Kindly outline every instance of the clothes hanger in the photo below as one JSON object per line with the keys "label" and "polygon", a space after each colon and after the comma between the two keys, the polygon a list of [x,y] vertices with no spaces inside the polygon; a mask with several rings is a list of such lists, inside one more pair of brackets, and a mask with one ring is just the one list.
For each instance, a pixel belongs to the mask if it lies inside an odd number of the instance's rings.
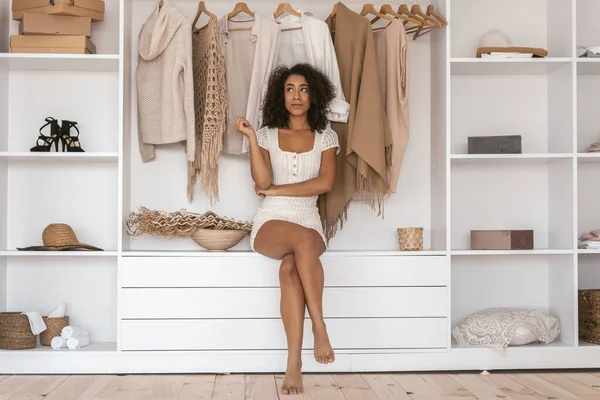
{"label": "clothes hanger", "polygon": [[278,6],[277,10],[274,12],[273,17],[276,18],[280,16],[284,13],[287,12],[287,13],[295,16],[300,17],[300,13],[292,8],[292,6],[288,3],[280,3]]}
{"label": "clothes hanger", "polygon": [[418,5],[417,0],[415,0],[410,10],[414,15],[419,16],[428,21],[433,25],[437,27],[441,27],[441,23],[433,17],[424,13],[421,8],[419,4]]}
{"label": "clothes hanger", "polygon": [[337,11],[339,2],[338,2],[334,4],[332,11],[329,16],[328,18],[331,19],[335,18],[337,14]]}
{"label": "clothes hanger", "polygon": [[[435,19],[435,21],[436,25],[433,25],[428,27],[422,28],[424,27],[419,27],[416,31],[414,35],[413,40],[416,40],[417,38],[426,34],[433,30],[438,28],[444,26],[441,21],[442,20]],[[429,21],[434,18],[429,12],[431,10],[430,7],[433,8],[433,5],[430,4],[427,9],[428,13],[426,16],[427,16]],[[412,6],[414,7],[418,4],[416,4]],[[418,8],[419,8],[420,11],[420,5]],[[410,10],[413,11],[413,9]]]}
{"label": "clothes hanger", "polygon": [[372,24],[379,20],[380,19],[384,19],[390,22],[391,22],[395,19],[394,18],[387,15],[382,14],[376,10],[373,4],[369,3],[368,4],[364,4],[360,14],[363,16],[370,14],[375,16],[375,18],[369,22]]}
{"label": "clothes hanger", "polygon": [[194,29],[196,25],[196,24],[200,17],[202,13],[204,13],[208,16],[211,17],[216,17],[215,14],[214,14],[207,10],[205,3],[205,1],[200,1],[198,7],[197,13],[192,23],[192,29]]}
{"label": "clothes hanger", "polygon": [[428,15],[430,15],[437,19],[441,24],[443,26],[447,26],[448,24],[446,19],[438,13],[436,11],[433,5],[431,3],[427,6],[426,13]]}
{"label": "clothes hanger", "polygon": [[[418,21],[419,21],[419,23],[418,27],[425,26],[428,26],[432,25],[429,21],[425,19],[420,16],[413,14],[408,8],[406,4],[402,4],[398,9],[397,13],[402,15],[406,15],[406,16]],[[417,27],[408,27],[407,31],[416,29]],[[407,22],[404,22],[405,26]]]}
{"label": "clothes hanger", "polygon": [[401,14],[399,14],[395,11],[393,9],[390,4],[384,4],[380,9],[380,13],[385,15],[389,15],[395,18],[401,19],[411,23],[415,25],[421,25],[420,21],[417,20],[405,15]]}
{"label": "clothes hanger", "polygon": [[[276,18],[287,12],[288,14],[300,17],[301,15],[298,11],[294,10],[290,4],[288,3],[280,3],[276,11],[274,12],[273,17]],[[296,30],[300,30],[302,29],[301,25],[300,27],[281,29],[282,32]]]}
{"label": "clothes hanger", "polygon": [[[235,6],[233,11],[228,14],[228,18],[229,20],[239,14],[243,12],[252,17],[254,17],[255,13],[249,9],[246,3],[242,2],[238,2]],[[240,28],[230,28],[229,31],[251,30],[253,28],[251,27],[244,27]]]}

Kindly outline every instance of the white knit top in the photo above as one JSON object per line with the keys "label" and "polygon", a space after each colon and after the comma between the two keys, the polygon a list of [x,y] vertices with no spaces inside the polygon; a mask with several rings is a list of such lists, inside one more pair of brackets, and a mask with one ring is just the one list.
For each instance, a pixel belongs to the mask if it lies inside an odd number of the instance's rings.
{"label": "white knit top", "polygon": [[[291,184],[301,182],[318,177],[321,164],[321,153],[328,149],[336,147],[336,155],[340,152],[338,137],[335,131],[329,127],[321,133],[316,132],[312,150],[301,153],[283,151],[279,146],[279,138],[278,129],[264,128],[259,129],[257,136],[259,146],[269,151],[270,159],[273,175],[273,185]],[[264,199],[256,214],[251,235],[251,245],[254,250],[254,240],[259,229],[266,222],[274,219],[292,222],[315,230],[325,239],[317,205],[318,195],[306,197],[278,196],[269,196]]]}

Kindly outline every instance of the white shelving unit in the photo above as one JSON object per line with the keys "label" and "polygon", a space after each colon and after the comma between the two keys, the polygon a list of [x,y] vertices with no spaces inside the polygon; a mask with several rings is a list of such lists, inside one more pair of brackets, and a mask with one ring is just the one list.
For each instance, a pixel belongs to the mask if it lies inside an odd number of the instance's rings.
{"label": "white shelving unit", "polygon": [[[397,193],[386,200],[383,220],[359,201],[352,203],[348,220],[322,259],[326,272],[325,305],[337,362],[326,367],[315,364],[307,335],[304,370],[316,372],[560,368],[600,367],[600,346],[578,341],[577,289],[600,288],[600,251],[577,249],[577,236],[600,226],[599,197],[600,153],[585,153],[586,146],[600,140],[597,108],[600,103],[600,59],[577,58],[576,45],[600,45],[600,30],[594,18],[600,11],[598,0],[433,0],[436,9],[450,21],[448,27],[409,43],[411,78],[411,136]],[[284,371],[286,358],[282,327],[273,305],[277,303],[277,263],[249,251],[247,238],[228,253],[207,253],[190,240],[145,237],[131,241],[126,232],[125,219],[140,206],[170,211],[186,208],[194,213],[209,210],[240,220],[251,220],[260,200],[253,194],[247,159],[223,155],[220,162],[220,201],[212,208],[198,188],[193,204],[186,204],[186,167],[179,145],[159,147],[156,160],[143,164],[138,152],[135,72],[139,30],[157,3],[153,0],[107,1],[105,21],[94,23],[92,38],[99,55],[10,54],[6,45],[19,26],[12,19],[0,24],[0,208],[7,216],[0,219],[0,311],[37,310],[45,314],[62,301],[67,303],[71,321],[92,331],[92,346],[76,351],[53,351],[45,347],[20,351],[0,351],[0,373],[114,373],[249,372]],[[531,307],[559,318],[562,332],[556,343],[509,348],[503,357],[490,350],[457,348],[451,338],[451,330],[463,317],[484,307]],[[78,121],[84,153],[30,153],[46,116]],[[535,229],[535,250],[470,251],[469,232],[474,229]],[[547,58],[496,60],[474,58],[479,39],[490,29],[502,29],[515,46],[543,47],[550,52]],[[20,252],[16,247],[40,244],[42,228],[53,221],[71,224],[80,241],[102,247],[104,252]],[[467,155],[469,135],[522,134],[523,155]],[[396,227],[424,226],[424,252],[397,252]],[[293,3],[325,20],[335,1]],[[275,10],[278,1],[260,0],[247,4],[264,17]],[[197,1],[172,0],[191,21],[196,13]],[[220,17],[231,10],[235,2],[207,2],[207,7]],[[10,19],[10,2],[1,2],[0,15]],[[234,308],[233,296],[243,296],[242,308]],[[344,2],[358,12],[364,2]]]}

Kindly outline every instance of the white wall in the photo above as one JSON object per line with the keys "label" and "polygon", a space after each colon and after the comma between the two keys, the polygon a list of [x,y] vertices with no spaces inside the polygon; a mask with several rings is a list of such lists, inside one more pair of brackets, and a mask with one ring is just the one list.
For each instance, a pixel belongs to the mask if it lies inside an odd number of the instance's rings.
{"label": "white wall", "polygon": [[[403,165],[397,193],[386,201],[384,219],[379,218],[365,203],[353,202],[350,208],[348,222],[331,242],[331,249],[350,249],[397,250],[397,227],[418,225],[425,227],[425,247],[429,247],[431,220],[430,216],[431,200],[430,162],[431,92],[437,89],[430,86],[430,34],[415,40],[410,39],[409,50],[411,77],[410,107],[411,135]],[[179,144],[157,149],[157,159],[145,164],[141,162],[137,143],[136,116],[134,112],[131,123],[131,199],[130,210],[135,211],[141,206],[169,211],[175,211],[185,207],[189,211],[201,213],[212,208],[197,187],[193,204],[187,204],[186,191],[186,170],[184,154]],[[241,220],[251,220],[260,201],[254,194],[247,157],[222,156],[220,160],[219,183],[221,201],[212,209],[220,215]],[[133,2],[132,38],[132,72],[134,75],[137,62],[137,34],[154,6],[155,2],[141,0]],[[131,249],[199,249],[190,239],[168,241],[161,238],[144,237],[131,243]],[[334,1],[307,4],[303,7],[312,12],[316,17],[324,20],[331,12]],[[256,1],[247,3],[252,10],[266,16],[276,10],[277,2]],[[232,10],[235,2],[209,2],[206,6],[219,17]],[[176,6],[192,20],[195,16],[197,1],[176,1]],[[135,95],[135,79],[132,79],[132,109],[137,110]],[[348,2],[348,6],[357,12],[361,10],[363,3]],[[235,249],[249,249],[248,239],[244,239]],[[291,3],[294,7],[299,8],[296,3]]]}

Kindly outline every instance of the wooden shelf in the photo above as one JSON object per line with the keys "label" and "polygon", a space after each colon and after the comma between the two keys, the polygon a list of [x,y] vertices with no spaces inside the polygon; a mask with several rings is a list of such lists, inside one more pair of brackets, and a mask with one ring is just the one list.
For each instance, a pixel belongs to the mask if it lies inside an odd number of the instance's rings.
{"label": "wooden shelf", "polygon": [[526,58],[504,59],[476,58],[451,58],[451,75],[517,75],[540,74],[547,74],[561,68],[572,64],[572,59],[567,57],[561,57],[557,58]]}
{"label": "wooden shelf", "polygon": [[570,153],[531,153],[527,154],[452,154],[450,157],[454,163],[458,163],[463,164],[463,163],[500,162],[528,162],[543,163],[558,160],[572,159],[573,155]]}
{"label": "wooden shelf", "polygon": [[0,152],[0,160],[6,160],[10,162],[82,162],[117,162],[120,154],[116,152],[87,152],[81,153],[45,152]]}
{"label": "wooden shelf", "polygon": [[119,54],[45,54],[13,53],[0,53],[0,63],[7,63],[8,69],[13,70],[66,71],[116,72],[119,72]]}
{"label": "wooden shelf", "polygon": [[452,250],[451,253],[452,256],[470,256],[493,255],[567,255],[575,253],[573,250],[563,249],[545,249],[523,250],[472,250],[467,249],[463,250]]}

